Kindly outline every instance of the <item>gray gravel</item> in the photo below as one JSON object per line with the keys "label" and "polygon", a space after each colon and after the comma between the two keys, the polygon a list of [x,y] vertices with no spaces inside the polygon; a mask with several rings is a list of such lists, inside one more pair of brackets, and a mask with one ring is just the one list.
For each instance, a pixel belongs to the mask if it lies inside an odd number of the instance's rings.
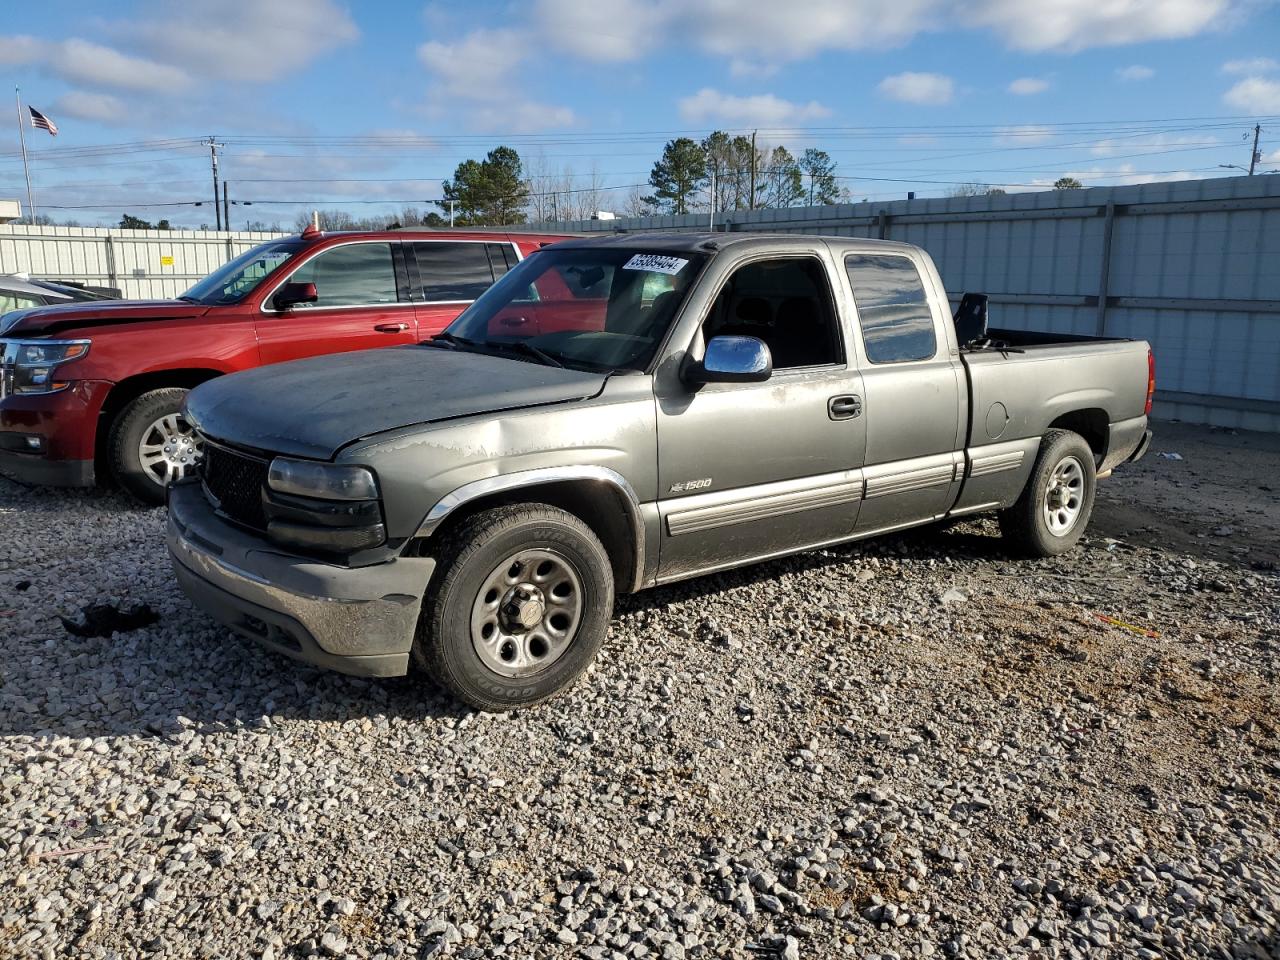
{"label": "gray gravel", "polygon": [[[30,491],[0,480],[0,957],[708,957],[1275,956],[1280,953],[1280,687],[1280,582],[1254,548],[1231,549],[1207,524],[1214,557],[1139,532],[1113,539],[1103,521],[1071,557],[1027,563],[1004,555],[990,520],[812,554],[624,599],[599,665],[568,695],[530,712],[494,717],[459,708],[418,678],[365,682],[303,668],[226,634],[189,605],[173,584],[162,548],[163,511],[135,511],[112,493]],[[106,639],[71,637],[58,619],[92,603],[149,604],[160,623]],[[1159,636],[1097,620],[1100,613]]]}

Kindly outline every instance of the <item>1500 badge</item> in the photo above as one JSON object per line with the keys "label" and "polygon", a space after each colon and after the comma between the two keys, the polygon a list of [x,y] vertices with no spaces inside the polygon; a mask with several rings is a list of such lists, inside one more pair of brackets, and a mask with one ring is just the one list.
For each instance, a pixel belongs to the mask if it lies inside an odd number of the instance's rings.
{"label": "1500 badge", "polygon": [[683,493],[706,488],[712,485],[713,479],[711,477],[676,483],[670,487],[670,493]]}

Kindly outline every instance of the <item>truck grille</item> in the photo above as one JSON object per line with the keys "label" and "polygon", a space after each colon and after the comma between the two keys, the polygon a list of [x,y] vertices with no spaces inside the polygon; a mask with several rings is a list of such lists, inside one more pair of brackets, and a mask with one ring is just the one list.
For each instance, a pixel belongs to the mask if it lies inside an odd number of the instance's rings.
{"label": "truck grille", "polygon": [[265,530],[267,525],[262,502],[262,492],[267,480],[269,464],[267,460],[209,441],[206,437],[200,471],[206,496],[220,512],[233,521],[260,530]]}

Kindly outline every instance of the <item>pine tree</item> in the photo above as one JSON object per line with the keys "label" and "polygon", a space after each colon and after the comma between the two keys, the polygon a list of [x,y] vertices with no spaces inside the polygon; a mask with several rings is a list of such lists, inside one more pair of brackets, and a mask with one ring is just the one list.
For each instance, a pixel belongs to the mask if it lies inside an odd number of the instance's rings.
{"label": "pine tree", "polygon": [[807,180],[807,204],[812,205],[829,205],[838,202],[840,194],[835,175],[836,164],[825,150],[814,148],[807,148],[799,161],[800,171]]}
{"label": "pine tree", "polygon": [[706,176],[706,158],[701,146],[691,138],[681,137],[667,142],[661,157],[653,166],[649,181],[654,190],[653,194],[645,198],[645,202],[665,213],[682,214],[689,212],[690,202]]}

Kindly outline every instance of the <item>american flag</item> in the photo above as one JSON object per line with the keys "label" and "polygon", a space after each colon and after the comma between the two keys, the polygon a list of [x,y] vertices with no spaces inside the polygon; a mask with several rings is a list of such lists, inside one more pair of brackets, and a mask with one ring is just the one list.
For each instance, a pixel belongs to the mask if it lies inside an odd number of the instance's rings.
{"label": "american flag", "polygon": [[31,121],[33,127],[45,129],[53,136],[57,135],[58,129],[55,123],[49,118],[34,108],[29,106]]}

